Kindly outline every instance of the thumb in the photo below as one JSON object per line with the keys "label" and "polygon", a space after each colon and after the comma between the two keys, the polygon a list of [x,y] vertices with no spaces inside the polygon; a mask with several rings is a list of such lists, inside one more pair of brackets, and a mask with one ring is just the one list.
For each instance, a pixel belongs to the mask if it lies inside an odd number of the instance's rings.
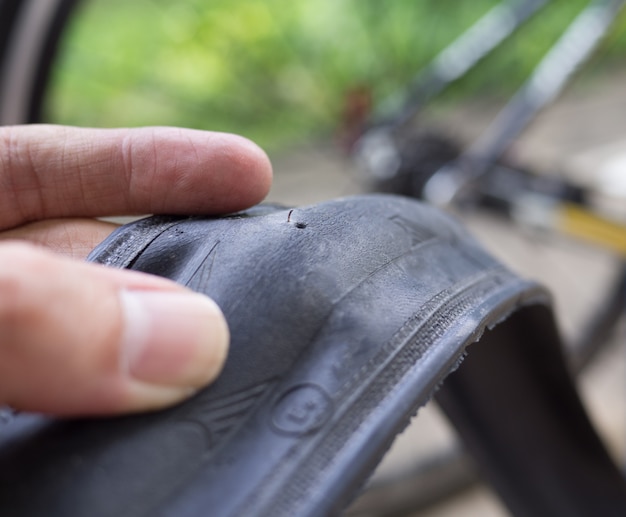
{"label": "thumb", "polygon": [[17,409],[66,415],[122,413],[160,408],[182,400],[216,377],[225,359],[229,336],[225,320],[216,304],[208,298],[163,279],[135,272],[116,270],[63,258],[26,244],[12,242],[0,245],[0,404],[8,404]]}

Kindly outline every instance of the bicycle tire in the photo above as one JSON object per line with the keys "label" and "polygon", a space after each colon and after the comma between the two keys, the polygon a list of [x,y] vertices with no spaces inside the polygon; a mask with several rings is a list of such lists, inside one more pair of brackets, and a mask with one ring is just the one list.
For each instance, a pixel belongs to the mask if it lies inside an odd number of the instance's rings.
{"label": "bicycle tire", "polygon": [[41,118],[42,101],[59,40],[66,25],[79,0],[1,0],[0,5],[0,125],[21,124],[39,122]]}
{"label": "bicycle tire", "polygon": [[[480,339],[462,366],[438,392],[442,401],[516,515],[591,515],[590,508],[606,516],[623,515],[626,509],[626,485],[591,426],[565,367],[547,293],[536,284],[518,278],[483,251],[458,224],[436,209],[400,197],[373,195],[339,200],[293,210],[267,205],[225,218],[158,216],[121,227],[92,253],[91,260],[105,265],[130,268],[167,277],[212,296],[224,310],[232,332],[231,352],[224,371],[215,383],[184,404],[163,412],[98,421],[60,421],[36,415],[17,415],[0,425],[0,510],[4,516],[202,516],[322,516],[338,514],[356,494],[394,438],[452,370],[457,368],[469,344]],[[528,435],[539,458],[526,453]],[[474,349],[484,358],[473,362]]]}

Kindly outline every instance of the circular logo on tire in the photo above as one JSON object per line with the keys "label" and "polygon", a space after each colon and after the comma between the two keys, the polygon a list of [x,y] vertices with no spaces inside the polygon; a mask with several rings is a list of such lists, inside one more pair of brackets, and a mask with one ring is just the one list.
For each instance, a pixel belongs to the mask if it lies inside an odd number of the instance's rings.
{"label": "circular logo on tire", "polygon": [[291,435],[301,435],[317,431],[329,419],[333,410],[333,405],[330,396],[319,386],[312,384],[303,384],[292,388],[281,396],[274,408],[272,415],[272,426],[278,432]]}

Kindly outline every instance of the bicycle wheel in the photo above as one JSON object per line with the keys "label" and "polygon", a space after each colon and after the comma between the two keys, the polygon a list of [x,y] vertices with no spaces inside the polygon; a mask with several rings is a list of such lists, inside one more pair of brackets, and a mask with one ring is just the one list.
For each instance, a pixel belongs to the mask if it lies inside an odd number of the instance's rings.
{"label": "bicycle wheel", "polygon": [[43,97],[59,40],[69,16],[79,0],[52,0],[48,1],[32,0],[1,0],[0,8],[0,125],[29,123],[39,121]]}

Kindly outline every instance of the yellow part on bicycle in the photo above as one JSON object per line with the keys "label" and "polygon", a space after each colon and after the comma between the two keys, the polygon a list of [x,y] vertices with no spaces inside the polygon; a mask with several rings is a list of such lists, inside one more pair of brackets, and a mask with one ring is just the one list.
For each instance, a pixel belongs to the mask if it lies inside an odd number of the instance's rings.
{"label": "yellow part on bicycle", "polygon": [[567,203],[561,206],[559,210],[558,221],[558,227],[567,234],[587,240],[620,254],[626,257],[626,226],[593,213],[582,207]]}

